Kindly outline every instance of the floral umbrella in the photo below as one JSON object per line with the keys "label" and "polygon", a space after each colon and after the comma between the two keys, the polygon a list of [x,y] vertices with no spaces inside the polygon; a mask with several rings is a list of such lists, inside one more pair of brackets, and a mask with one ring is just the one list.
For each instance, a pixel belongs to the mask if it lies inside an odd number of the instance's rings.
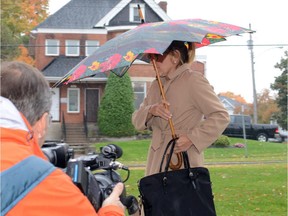
{"label": "floral umbrella", "polygon": [[64,83],[65,84],[84,78],[93,76],[98,73],[109,71],[113,72],[119,76],[122,76],[130,67],[133,62],[137,59],[149,62],[148,61],[146,54],[162,54],[174,40],[188,42],[195,42],[197,48],[226,40],[226,37],[254,31],[230,24],[199,19],[185,19],[183,20],[172,20],[163,22],[145,23],[110,40],[100,47],[94,53],[83,60],[77,65],[60,80],[54,86],[58,86]]}

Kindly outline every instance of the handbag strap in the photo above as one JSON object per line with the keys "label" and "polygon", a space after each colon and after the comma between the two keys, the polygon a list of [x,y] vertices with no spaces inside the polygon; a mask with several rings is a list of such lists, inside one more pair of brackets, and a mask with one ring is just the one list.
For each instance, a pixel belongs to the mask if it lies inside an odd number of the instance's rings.
{"label": "handbag strap", "polygon": [[[164,151],[160,165],[159,172],[162,172],[162,166],[167,152],[172,143],[174,143],[174,145],[175,147],[176,139],[174,138],[170,140],[166,147]],[[170,156],[170,160],[169,159],[168,157],[169,162],[170,162],[171,158]],[[173,149],[174,151],[174,146]],[[171,151],[170,152],[171,154]]]}
{"label": "handbag strap", "polygon": [[182,155],[184,160],[184,167],[187,168],[191,168],[190,165],[189,159],[187,151],[183,152],[182,151]]}
{"label": "handbag strap", "polygon": [[[165,157],[168,150],[171,145],[170,152],[168,155],[168,158],[165,166],[165,170],[163,171],[167,172],[169,168],[169,165],[171,160],[175,145],[176,145],[176,140],[179,138],[174,138],[170,140],[166,147],[164,151],[160,165],[159,172],[162,172],[162,168]],[[186,168],[190,168],[189,158],[187,152],[185,151],[186,152],[182,152],[184,163],[184,167]]]}

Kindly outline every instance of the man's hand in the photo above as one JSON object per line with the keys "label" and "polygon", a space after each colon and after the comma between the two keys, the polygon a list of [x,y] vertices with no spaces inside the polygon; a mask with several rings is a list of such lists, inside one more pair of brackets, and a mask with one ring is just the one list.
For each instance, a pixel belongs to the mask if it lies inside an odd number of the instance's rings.
{"label": "man's hand", "polygon": [[123,210],[125,210],[125,206],[121,203],[119,196],[121,195],[124,188],[124,187],[123,183],[117,183],[114,188],[112,192],[109,197],[107,197],[104,201],[102,205],[102,207],[110,205],[120,206],[119,207],[123,208]]}

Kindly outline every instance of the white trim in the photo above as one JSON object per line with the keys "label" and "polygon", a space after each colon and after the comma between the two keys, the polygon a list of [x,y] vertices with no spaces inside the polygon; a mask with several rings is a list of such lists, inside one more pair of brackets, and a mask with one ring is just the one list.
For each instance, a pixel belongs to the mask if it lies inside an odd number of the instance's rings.
{"label": "white trim", "polygon": [[107,34],[107,30],[103,28],[101,29],[57,29],[43,28],[39,28],[36,30],[31,31],[32,34],[43,33],[51,33],[58,34],[56,33],[63,34]]}
{"label": "white trim", "polygon": [[38,29],[38,31],[32,30],[34,31],[31,31],[32,34],[43,33],[53,33],[58,34],[56,33],[63,34],[106,34],[109,32],[113,31],[126,30],[130,30],[137,27],[138,26],[132,25],[128,25],[126,26],[110,26],[112,27],[106,26],[105,28],[99,29]]}
{"label": "white trim", "polygon": [[128,30],[126,31],[133,29],[137,27],[138,26],[132,25],[128,25],[130,26],[111,26],[113,27],[106,26],[107,31],[109,32],[123,30]]}
{"label": "white trim", "polygon": [[228,100],[224,98],[224,100],[223,98],[221,102],[224,104],[226,103],[226,104],[230,105],[230,108],[231,106],[234,110],[235,108],[235,106],[231,104]]}
{"label": "white trim", "polygon": [[144,0],[144,2],[145,2],[150,6],[152,10],[156,13],[165,21],[171,20],[171,19],[159,5],[153,0]]}
{"label": "white trim", "polygon": [[108,13],[97,23],[96,23],[94,27],[102,27],[108,25],[112,18],[113,19],[128,3],[132,0],[123,0],[121,1]]}
{"label": "white trim", "polygon": [[[72,83],[75,83],[90,82],[106,82],[108,78],[90,78],[92,77],[89,78],[81,79],[81,81],[76,81]],[[55,82],[56,80],[56,82],[60,80],[63,77],[51,77],[45,76],[46,80],[50,82]]]}

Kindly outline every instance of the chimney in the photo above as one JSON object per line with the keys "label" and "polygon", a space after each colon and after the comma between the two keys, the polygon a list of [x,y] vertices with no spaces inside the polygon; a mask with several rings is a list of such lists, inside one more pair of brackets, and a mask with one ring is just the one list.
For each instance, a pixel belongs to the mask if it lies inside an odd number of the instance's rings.
{"label": "chimney", "polygon": [[165,1],[160,1],[158,4],[162,10],[166,13],[167,13],[167,2]]}

